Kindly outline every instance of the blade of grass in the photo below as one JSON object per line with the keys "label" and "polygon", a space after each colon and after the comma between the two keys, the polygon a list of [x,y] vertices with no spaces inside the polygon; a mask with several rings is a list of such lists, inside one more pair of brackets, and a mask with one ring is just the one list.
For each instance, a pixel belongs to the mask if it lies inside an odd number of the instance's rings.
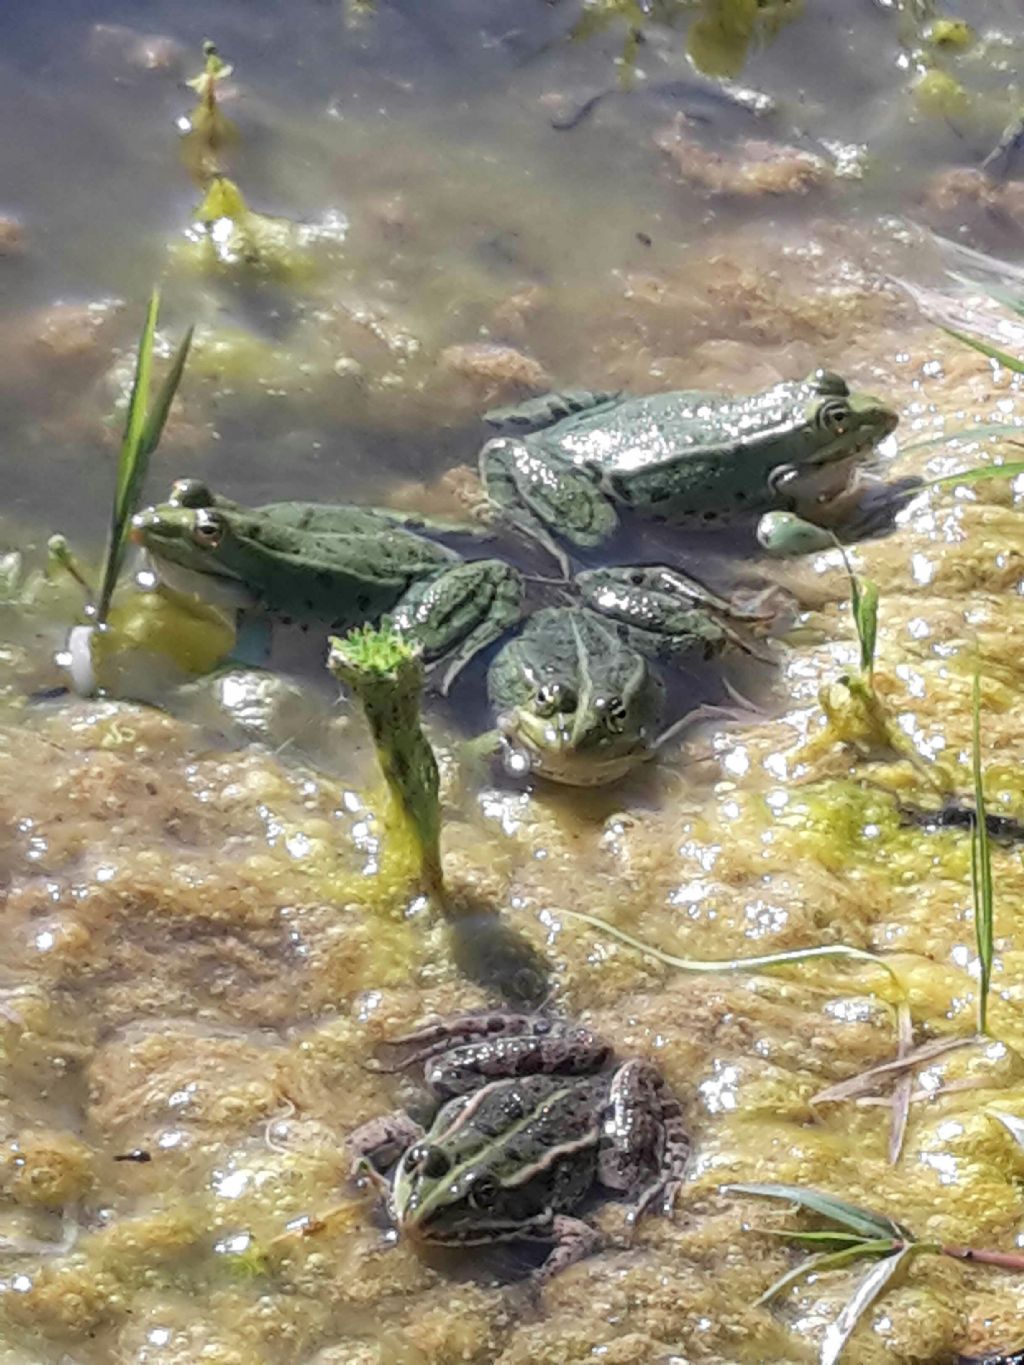
{"label": "blade of grass", "polygon": [[1024,438],[1024,428],[1020,424],[1004,423],[992,423],[979,425],[924,438],[901,446],[901,454],[907,454],[956,441],[980,441],[985,439],[1017,437]]}
{"label": "blade of grass", "polygon": [[915,492],[925,491],[926,489],[975,483],[998,478],[1014,478],[1024,473],[1024,461],[1010,461],[1005,463],[974,467],[959,473],[945,476],[924,482]]}
{"label": "blade of grass", "polygon": [[820,1365],[835,1365],[862,1318],[897,1273],[901,1271],[904,1262],[915,1248],[906,1246],[876,1264],[864,1277],[834,1323],[830,1324],[823,1337],[820,1359]]}
{"label": "blade of grass", "polygon": [[842,958],[868,963],[884,971],[901,992],[902,987],[896,971],[883,959],[865,950],[843,945],[832,945],[792,950],[746,958],[715,960],[685,959],[665,952],[642,941],[588,913],[560,908],[556,914],[588,923],[600,932],[625,944],[643,955],[684,972],[701,973],[756,971],[764,968],[789,965],[813,959]]}
{"label": "blade of grass", "polygon": [[870,1240],[882,1239],[904,1241],[912,1240],[906,1230],[887,1215],[861,1208],[830,1194],[796,1185],[771,1182],[729,1183],[721,1187],[724,1192],[744,1193],[794,1203]]}
{"label": "blade of grass", "polygon": [[159,290],[153,291],[139,343],[134,378],[129,400],[119,458],[117,478],[106,557],[99,595],[96,605],[96,624],[104,625],[124,558],[127,530],[148,471],[150,459],[160,440],[172,402],[179,386],[191,344],[193,329],[189,329],[178,348],[158,392],[155,405],[150,411],[149,402],[155,332],[159,310]]}
{"label": "blade of grass", "polygon": [[98,601],[96,605],[96,621],[100,626],[105,622],[113,592],[123,559],[124,537],[127,521],[127,494],[137,481],[133,476],[139,458],[141,441],[145,426],[151,374],[154,337],[159,308],[159,291],[154,288],[138,346],[135,371],[128,404],[120,452],[106,556]]}
{"label": "blade of grass", "polygon": [[1024,360],[1013,357],[1008,353],[976,337],[944,325],[941,330],[978,352],[1002,365],[1014,373],[1024,373]]}
{"label": "blade of grass", "polygon": [[980,746],[980,710],[981,704],[980,671],[975,667],[972,696],[972,764],[976,815],[972,829],[972,884],[976,941],[979,963],[977,1027],[980,1034],[987,1033],[987,1008],[994,952],[993,939],[993,890],[991,854],[987,824]]}
{"label": "blade of grass", "polygon": [[[891,1165],[897,1165],[902,1152],[909,1117],[911,1098],[913,1091],[913,1076],[908,1069],[897,1075],[892,1097],[892,1108],[888,1156]],[[902,1000],[897,1007],[898,1060],[905,1060],[913,1051],[913,1024],[908,1003]]]}
{"label": "blade of grass", "polygon": [[832,1269],[837,1269],[861,1259],[892,1255],[895,1250],[892,1239],[866,1240],[858,1237],[856,1244],[835,1252],[819,1252],[788,1271],[773,1283],[755,1302],[755,1306],[761,1306],[771,1301],[786,1289],[811,1274]]}

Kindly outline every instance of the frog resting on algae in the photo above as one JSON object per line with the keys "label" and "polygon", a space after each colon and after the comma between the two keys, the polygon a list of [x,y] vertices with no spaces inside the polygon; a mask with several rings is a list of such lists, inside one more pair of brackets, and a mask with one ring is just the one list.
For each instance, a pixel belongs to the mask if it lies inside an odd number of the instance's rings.
{"label": "frog resting on algae", "polygon": [[159,578],[172,589],[236,608],[259,608],[282,619],[319,623],[339,633],[386,615],[391,626],[417,643],[429,663],[444,658],[447,666],[441,690],[445,693],[461,668],[521,617],[524,580],[515,567],[499,559],[464,560],[454,551],[410,529],[410,519],[386,510],[347,505],[287,502],[248,509],[212,491],[198,480],[181,480],[174,487],[168,501],[140,512],[133,520],[132,537],[149,555]]}
{"label": "frog resting on algae", "polygon": [[486,443],[480,454],[480,472],[489,500],[512,526],[542,544],[564,564],[557,539],[582,552],[599,548],[614,536],[622,507],[645,519],[673,524],[712,524],[730,517],[780,510],[808,510],[844,491],[859,462],[898,426],[898,414],[875,397],[852,392],[842,376],[820,368],[803,381],[780,383],[762,393],[741,399],[703,392],[678,391],[635,397],[605,392],[551,394],[517,407],[491,411],[484,420],[501,434]]}
{"label": "frog resting on algae", "polygon": [[597,1248],[600,1234],[576,1213],[588,1198],[603,1191],[630,1200],[629,1221],[632,1226],[657,1199],[669,1214],[682,1180],[690,1145],[680,1106],[653,1065],[641,1059],[614,1062],[609,1046],[589,1031],[540,1016],[488,1013],[444,1020],[392,1041],[414,1049],[393,1071],[423,1062],[426,1083],[441,1106],[426,1131],[403,1111],[373,1120],[350,1135],[354,1174],[365,1174],[385,1192],[388,1211],[401,1234],[418,1243],[458,1247],[510,1240],[548,1241],[554,1246],[533,1279],[539,1285]]}

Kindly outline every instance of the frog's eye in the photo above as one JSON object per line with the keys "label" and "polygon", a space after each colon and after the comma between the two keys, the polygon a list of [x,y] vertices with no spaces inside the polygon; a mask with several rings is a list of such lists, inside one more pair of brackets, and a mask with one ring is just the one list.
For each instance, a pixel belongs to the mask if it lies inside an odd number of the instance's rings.
{"label": "frog's eye", "polygon": [[441,1148],[433,1146],[418,1149],[414,1155],[416,1159],[414,1163],[422,1175],[435,1179],[444,1177],[451,1170],[451,1164],[449,1158]]}
{"label": "frog's eye", "polygon": [[537,714],[543,717],[551,717],[559,713],[565,714],[574,711],[577,705],[577,698],[574,691],[557,683],[541,684],[537,690],[535,701],[535,709]]}
{"label": "frog's eye", "polygon": [[627,716],[627,709],[622,699],[616,696],[612,696],[598,703],[604,717],[607,728],[614,733],[622,733]]}
{"label": "frog's eye", "polygon": [[487,1209],[493,1206],[498,1196],[498,1185],[496,1180],[492,1177],[484,1175],[477,1178],[473,1183],[468,1193],[468,1200],[471,1205],[479,1209]]}
{"label": "frog's eye", "polygon": [[827,400],[820,405],[816,414],[816,421],[819,427],[835,435],[840,435],[844,433],[850,416],[850,409],[849,404],[838,398]]}
{"label": "frog's eye", "polygon": [[218,547],[223,539],[226,529],[226,524],[223,517],[217,512],[207,509],[201,509],[196,512],[193,522],[192,531],[192,539],[199,547],[207,549],[214,549]]}
{"label": "frog's eye", "polygon": [[634,586],[639,587],[643,586],[645,582],[645,575],[641,570],[636,570],[629,573],[628,578],[629,583]]}
{"label": "frog's eye", "polygon": [[174,505],[187,508],[201,508],[208,507],[213,501],[213,496],[209,487],[199,479],[179,479],[172,485],[169,501]]}
{"label": "frog's eye", "polygon": [[845,380],[835,372],[824,369],[818,369],[814,374],[813,381],[819,393],[823,395],[831,395],[841,397],[849,397],[849,388]]}

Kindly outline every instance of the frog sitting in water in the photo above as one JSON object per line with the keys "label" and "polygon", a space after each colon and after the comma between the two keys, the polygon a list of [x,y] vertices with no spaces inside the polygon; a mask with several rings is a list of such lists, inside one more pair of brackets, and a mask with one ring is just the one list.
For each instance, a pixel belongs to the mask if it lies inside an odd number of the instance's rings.
{"label": "frog sitting in water", "polygon": [[168,502],[143,511],[134,518],[132,536],[147,551],[160,579],[172,588],[240,608],[255,607],[279,617],[302,622],[315,621],[338,633],[386,615],[394,627],[420,644],[428,663],[444,658],[447,665],[441,691],[446,691],[464,664],[520,618],[523,582],[515,567],[496,559],[464,561],[456,552],[407,528],[399,514],[348,505],[284,503],[248,509],[216,494],[195,480],[177,483]]}
{"label": "frog sitting in water", "polygon": [[784,382],[746,399],[683,390],[635,398],[606,393],[552,394],[522,406],[490,412],[484,419],[501,433],[482,448],[479,467],[488,498],[511,524],[549,549],[565,565],[556,537],[579,550],[592,550],[610,540],[618,525],[620,508],[632,509],[639,517],[675,524],[712,524],[735,515],[805,507],[844,489],[857,463],[897,426],[899,416],[876,398],[851,392],[840,375],[819,369],[802,382]]}
{"label": "frog sitting in water", "polygon": [[666,689],[649,661],[678,663],[720,655],[733,648],[764,659],[747,636],[751,629],[763,626],[768,617],[738,612],[733,605],[675,569],[657,565],[612,567],[579,573],[574,582],[586,606],[544,608],[530,617],[521,632],[501,647],[487,671],[488,697],[510,768],[570,786],[595,786],[613,782],[655,755],[659,747],[686,725],[720,710],[714,707],[698,707],[672,725],[665,725]]}
{"label": "frog sitting in water", "polygon": [[[484,1013],[453,1018],[393,1041],[414,1048],[395,1071],[423,1061],[426,1082],[441,1106],[427,1131],[402,1112],[369,1122],[350,1136],[356,1174],[364,1171],[387,1191],[387,1208],[401,1235],[426,1245],[465,1246],[517,1239],[548,1241],[555,1245],[534,1278],[541,1284],[599,1246],[599,1233],[576,1213],[590,1196],[603,1192],[628,1198],[632,1225],[658,1197],[669,1214],[681,1183],[690,1145],[680,1106],[653,1065],[640,1059],[613,1062],[610,1047],[588,1031],[537,1016]],[[381,1171],[396,1160],[388,1180]]]}

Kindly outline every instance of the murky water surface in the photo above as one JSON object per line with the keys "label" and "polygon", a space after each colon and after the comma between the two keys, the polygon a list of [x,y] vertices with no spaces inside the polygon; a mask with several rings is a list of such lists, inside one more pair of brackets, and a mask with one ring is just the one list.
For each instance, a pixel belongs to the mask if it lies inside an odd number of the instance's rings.
{"label": "murky water surface", "polygon": [[[779,672],[725,669],[766,706],[763,722],[705,728],[617,788],[562,791],[466,759],[459,743],[486,721],[479,668],[430,720],[444,771],[446,876],[465,918],[453,933],[412,892],[408,850],[389,822],[360,716],[331,690],[288,678],[261,690],[243,672],[179,695],[170,713],[125,702],[43,697],[63,681],[53,657],[82,604],[74,584],[41,583],[1,606],[0,1365],[433,1363],[813,1361],[859,1270],[817,1277],[768,1307],[754,1302],[793,1263],[779,1212],[719,1191],[728,1181],[776,1180],[827,1189],[892,1213],[922,1238],[1014,1251],[1024,1237],[1016,1122],[1024,1122],[1024,878],[1018,846],[999,845],[991,1034],[918,1070],[900,1165],[886,1160],[894,1098],[814,1104],[818,1092],[894,1054],[897,989],[880,973],[826,963],[774,975],[687,977],[559,914],[580,908],[680,955],[711,960],[838,942],[887,953],[911,1006],[916,1041],[972,1032],[977,986],[966,833],[920,822],[948,788],[969,793],[971,672],[981,657],[985,775],[992,809],[1024,819],[1019,704],[1024,637],[1020,487],[1004,480],[918,498],[892,534],[853,556],[882,592],[876,690],[916,766],[827,690],[857,659],[837,557],[756,566],[752,539],[639,538],[725,584],[770,572],[793,597],[795,626]],[[200,476],[239,500],[357,499],[459,517],[471,497],[483,409],[558,387],[753,391],[825,364],[899,408],[902,425],[882,452],[889,474],[939,476],[1014,450],[924,439],[1022,415],[1016,380],[927,323],[904,287],[948,284],[928,229],[1019,262],[1023,203],[1012,148],[1003,179],[977,169],[1019,107],[1024,21],[1010,0],[930,6],[850,0],[767,5],[748,42],[722,18],[729,5],[631,7],[643,41],[607,5],[543,0],[292,0],[134,5],[37,0],[0,17],[0,460],[6,480],[0,543],[38,571],[47,535],[61,530],[90,567],[102,550],[133,345],[151,284],[163,287],[162,350],[195,321],[196,350],[150,479],[154,499],[178,476]],[[545,999],[606,1034],[620,1055],[652,1058],[683,1103],[695,1150],[674,1220],[650,1218],[630,1246],[620,1203],[594,1211],[607,1243],[525,1305],[508,1287],[531,1261],[515,1249],[437,1262],[396,1238],[347,1179],[346,1135],[368,1118],[424,1099],[414,1081],[367,1070],[377,1043],[431,1014],[493,1005],[502,995]],[[867,1316],[844,1358],[866,1365],[949,1360],[1024,1342],[1024,1275],[922,1256]],[[179,153],[204,38],[235,66],[223,107],[239,131],[223,158],[253,208],[307,224],[307,251],[290,281],[198,270],[188,242],[200,195]]]}

